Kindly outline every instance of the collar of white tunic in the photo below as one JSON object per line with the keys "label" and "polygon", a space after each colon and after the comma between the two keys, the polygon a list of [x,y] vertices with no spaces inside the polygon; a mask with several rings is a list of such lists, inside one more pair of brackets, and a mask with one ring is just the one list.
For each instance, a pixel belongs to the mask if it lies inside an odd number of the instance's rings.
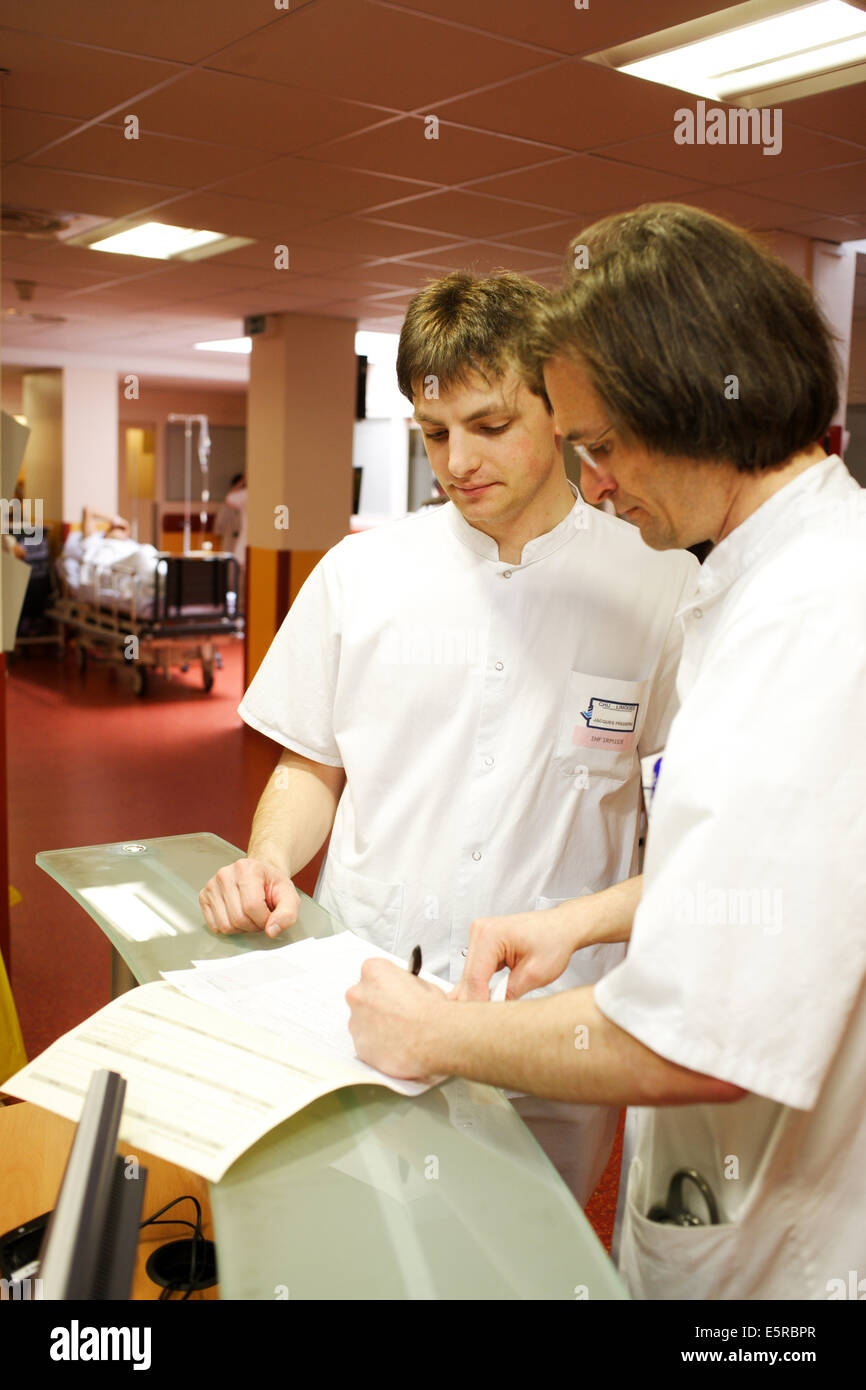
{"label": "collar of white tunic", "polygon": [[720,595],[764,553],[774,547],[779,530],[787,536],[794,514],[801,512],[807,514],[823,502],[837,499],[857,486],[840,457],[832,455],[809,467],[765,501],[712,550],[701,568],[697,590],[681,612],[687,611]]}
{"label": "collar of white tunic", "polygon": [[[547,557],[575,536],[577,532],[587,529],[589,522],[586,514],[593,511],[582,499],[577,488],[571,481],[567,480],[575,499],[574,506],[562,521],[550,531],[529,541],[523,548],[519,564],[508,565],[511,570]],[[504,561],[500,561],[498,542],[466,521],[454,503],[449,503],[444,509],[453,532],[458,540],[481,557],[505,565]]]}

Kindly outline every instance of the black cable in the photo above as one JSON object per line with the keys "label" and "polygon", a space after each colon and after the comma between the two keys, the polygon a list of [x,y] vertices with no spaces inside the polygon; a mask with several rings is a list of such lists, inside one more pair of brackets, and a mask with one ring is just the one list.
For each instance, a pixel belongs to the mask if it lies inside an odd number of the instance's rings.
{"label": "black cable", "polygon": [[[159,1296],[159,1301],[168,1301],[172,1293],[185,1289],[181,1301],[188,1300],[195,1287],[199,1252],[201,1247],[205,1242],[201,1204],[193,1194],[186,1194],[170,1201],[150,1217],[139,1224],[139,1231],[154,1224],[178,1224],[187,1226],[192,1230],[190,1267],[188,1279],[174,1282],[163,1287]],[[168,1220],[159,1220],[164,1214],[179,1203],[186,1200],[192,1201],[196,1211],[196,1223],[182,1218],[175,1218]]]}

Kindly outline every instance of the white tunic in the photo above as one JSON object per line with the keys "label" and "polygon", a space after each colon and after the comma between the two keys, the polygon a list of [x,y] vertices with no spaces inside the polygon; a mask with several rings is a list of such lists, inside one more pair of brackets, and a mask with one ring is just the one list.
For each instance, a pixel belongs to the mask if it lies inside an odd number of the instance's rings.
{"label": "white tunic", "polygon": [[[647,549],[634,527],[584,505],[575,490],[575,507],[556,528],[525,545],[519,566],[499,561],[497,544],[448,505],[345,539],[325,556],[299,593],[239,708],[243,719],[276,741],[320,763],[344,767],[347,775],[316,897],[335,918],[361,936],[407,958],[421,944],[425,967],[454,982],[462,975],[470,925],[474,918],[543,908],[620,881],[636,871],[641,798],[639,757],[663,748],[676,705],[675,680],[681,637],[673,614],[694,587],[698,565],[686,552],[662,554]],[[527,1097],[515,1105],[581,1203],[590,1195],[610,1153],[617,1111],[569,1106]],[[623,945],[604,945],[579,952],[556,988],[595,981],[623,957]]]}
{"label": "white tunic", "polygon": [[[693,587],[698,566],[686,552],[659,554],[644,546],[636,529],[577,502],[558,527],[526,545],[519,566],[499,561],[496,542],[468,524],[451,504],[346,539],[329,551],[302,588],[238,709],[244,721],[286,747],[324,764],[345,767],[347,776],[317,897],[346,927],[387,949],[406,956],[420,943],[426,968],[455,981],[462,975],[469,925],[475,917],[528,910],[608,886],[635,869],[640,805],[640,757],[663,747],[673,713],[680,635],[672,616]],[[581,952],[568,980],[594,981],[623,951],[618,945]]]}
{"label": "white tunic", "polygon": [[[645,886],[626,960],[594,989],[598,1005],[608,1017],[665,1058],[748,1089],[750,1096],[731,1105],[644,1108],[634,1111],[636,1152],[628,1180],[619,1264],[635,1296],[678,1299],[863,1297],[866,1292],[866,611],[866,496],[836,457],[810,467],[760,507],[715,548],[702,569],[697,595],[682,616],[685,638],[678,683],[681,707],[671,731],[652,811],[645,867]],[[646,1220],[651,1205],[665,1200],[671,1175],[680,1168],[696,1168],[711,1185],[722,1210],[721,1225],[677,1229]]]}

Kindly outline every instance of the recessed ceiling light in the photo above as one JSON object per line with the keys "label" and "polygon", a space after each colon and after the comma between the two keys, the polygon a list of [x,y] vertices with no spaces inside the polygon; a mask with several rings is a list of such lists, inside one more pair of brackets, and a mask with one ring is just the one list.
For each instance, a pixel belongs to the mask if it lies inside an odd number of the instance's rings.
{"label": "recessed ceiling light", "polygon": [[866,80],[866,12],[845,0],[817,0],[799,4],[794,0],[750,0],[728,9],[590,56],[589,60],[616,70],[704,97],[748,107],[767,106]]}
{"label": "recessed ceiling light", "polygon": [[66,239],[66,243],[100,251],[162,260],[195,261],[251,244],[252,238],[225,235],[215,231],[187,228],[156,222],[136,223],[124,218],[110,223],[103,222],[98,231],[91,228]]}
{"label": "recessed ceiling light", "polygon": [[249,337],[241,337],[235,339],[206,341],[193,344],[195,349],[203,350],[250,354],[253,340]]}
{"label": "recessed ceiling light", "polygon": [[90,249],[160,259],[169,259],[181,253],[220,239],[220,233],[210,231],[190,229],[154,222],[148,222],[100,240],[90,242]]}

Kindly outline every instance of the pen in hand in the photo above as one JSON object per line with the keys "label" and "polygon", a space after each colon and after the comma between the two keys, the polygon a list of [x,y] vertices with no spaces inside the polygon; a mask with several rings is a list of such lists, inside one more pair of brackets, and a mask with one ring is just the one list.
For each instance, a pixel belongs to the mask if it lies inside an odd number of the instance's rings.
{"label": "pen in hand", "polygon": [[410,971],[414,976],[418,976],[422,966],[422,954],[421,947],[417,945],[413,947],[409,967]]}

